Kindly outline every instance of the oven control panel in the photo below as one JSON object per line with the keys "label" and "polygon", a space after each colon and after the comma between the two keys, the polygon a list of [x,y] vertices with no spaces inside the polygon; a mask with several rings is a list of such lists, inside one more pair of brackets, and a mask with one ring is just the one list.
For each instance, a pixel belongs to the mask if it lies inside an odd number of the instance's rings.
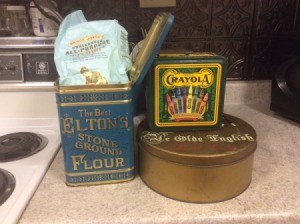
{"label": "oven control panel", "polygon": [[9,53],[0,53],[0,83],[23,82],[54,82],[58,77],[58,75],[54,61],[54,52],[31,52]]}
{"label": "oven control panel", "polygon": [[22,54],[0,54],[0,82],[24,82],[24,77],[22,61]]}
{"label": "oven control panel", "polygon": [[37,81],[41,82],[45,81],[49,82],[54,81],[58,78],[58,74],[56,68],[54,60],[54,53],[46,52],[48,53],[23,53],[23,65],[25,82],[37,82]]}

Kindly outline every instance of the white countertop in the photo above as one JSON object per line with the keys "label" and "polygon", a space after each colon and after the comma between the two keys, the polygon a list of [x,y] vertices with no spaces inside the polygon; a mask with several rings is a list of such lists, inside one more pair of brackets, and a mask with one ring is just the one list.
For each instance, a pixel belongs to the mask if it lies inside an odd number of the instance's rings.
{"label": "white countertop", "polygon": [[[246,191],[233,199],[218,203],[204,204],[197,204],[181,202],[167,198],[156,193],[147,187],[138,176],[132,181],[124,183],[83,187],[69,187],[65,185],[65,177],[62,154],[62,149],[58,154],[39,187],[23,214],[19,222],[20,224],[51,223],[185,223],[228,223],[232,224],[237,223],[263,223],[278,224],[287,223],[292,224],[300,223],[300,124],[275,115],[269,108],[269,101],[253,100],[251,93],[254,89],[247,87],[247,91],[242,93],[229,90],[225,100],[225,112],[243,119],[253,126],[257,133],[257,140],[258,144],[254,159],[252,182]],[[239,99],[246,96],[250,97],[249,104],[242,104]],[[270,90],[263,88],[259,92]]]}

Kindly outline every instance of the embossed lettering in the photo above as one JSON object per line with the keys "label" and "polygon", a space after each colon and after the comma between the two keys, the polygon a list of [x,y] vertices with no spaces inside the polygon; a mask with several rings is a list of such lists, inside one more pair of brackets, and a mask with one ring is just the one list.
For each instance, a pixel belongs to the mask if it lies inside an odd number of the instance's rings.
{"label": "embossed lettering", "polygon": [[85,158],[86,155],[75,155],[77,156],[72,156],[73,170],[76,171],[80,169],[89,170],[96,169],[94,170],[106,168],[111,168],[115,167],[116,168],[124,167],[124,158],[119,158],[99,159],[90,160],[86,159]]}
{"label": "embossed lettering", "polygon": [[169,69],[165,71],[162,77],[162,82],[165,87],[169,89],[172,89],[176,87],[187,86],[198,86],[202,88],[206,88],[210,87],[213,83],[214,79],[214,75],[212,71],[210,69],[206,68],[202,68],[199,72],[189,73],[180,73],[173,69]]}
{"label": "embossed lettering", "polygon": [[128,117],[124,117],[120,116],[121,117],[113,118],[97,118],[99,119],[91,118],[87,118],[82,120],[71,118],[63,118],[62,120],[63,128],[63,132],[67,134],[72,134],[76,131],[87,131],[92,130],[90,131],[99,130],[106,130],[117,129],[119,128],[124,129],[128,128],[129,123],[128,121]]}
{"label": "embossed lettering", "polygon": [[253,137],[252,136],[248,134],[240,135],[233,134],[229,136],[210,135],[205,136],[211,141],[216,142],[228,142],[245,141],[255,141]]}

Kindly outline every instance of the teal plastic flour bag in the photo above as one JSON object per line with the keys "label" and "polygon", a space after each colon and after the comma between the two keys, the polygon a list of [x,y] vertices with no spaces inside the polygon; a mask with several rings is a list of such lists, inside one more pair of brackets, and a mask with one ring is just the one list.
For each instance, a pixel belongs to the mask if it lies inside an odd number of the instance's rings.
{"label": "teal plastic flour bag", "polygon": [[74,85],[97,84],[116,84],[129,83],[129,79],[127,73],[130,69],[132,65],[129,54],[128,35],[127,31],[119,24],[117,20],[109,20],[87,21],[80,9],[68,15],[63,21],[60,26],[58,36],[55,42],[54,58],[59,77],[59,85]]}

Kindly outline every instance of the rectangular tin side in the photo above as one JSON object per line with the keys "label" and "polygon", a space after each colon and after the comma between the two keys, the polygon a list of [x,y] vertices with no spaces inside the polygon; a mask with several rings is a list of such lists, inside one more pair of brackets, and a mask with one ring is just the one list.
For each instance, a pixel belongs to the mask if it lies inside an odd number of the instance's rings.
{"label": "rectangular tin side", "polygon": [[161,55],[156,58],[153,64],[152,70],[153,74],[149,79],[148,103],[149,123],[151,129],[156,130],[201,130],[218,129],[221,124],[223,112],[224,97],[227,66],[227,62],[225,58],[219,55],[204,53],[206,54],[171,54]]}
{"label": "rectangular tin side", "polygon": [[63,151],[66,176],[66,184],[72,186],[101,184],[121,182],[130,180],[134,178],[134,159],[132,97],[130,84],[119,84],[117,85],[105,85],[101,86],[97,85],[75,86],[56,86],[56,96],[58,109]]}

